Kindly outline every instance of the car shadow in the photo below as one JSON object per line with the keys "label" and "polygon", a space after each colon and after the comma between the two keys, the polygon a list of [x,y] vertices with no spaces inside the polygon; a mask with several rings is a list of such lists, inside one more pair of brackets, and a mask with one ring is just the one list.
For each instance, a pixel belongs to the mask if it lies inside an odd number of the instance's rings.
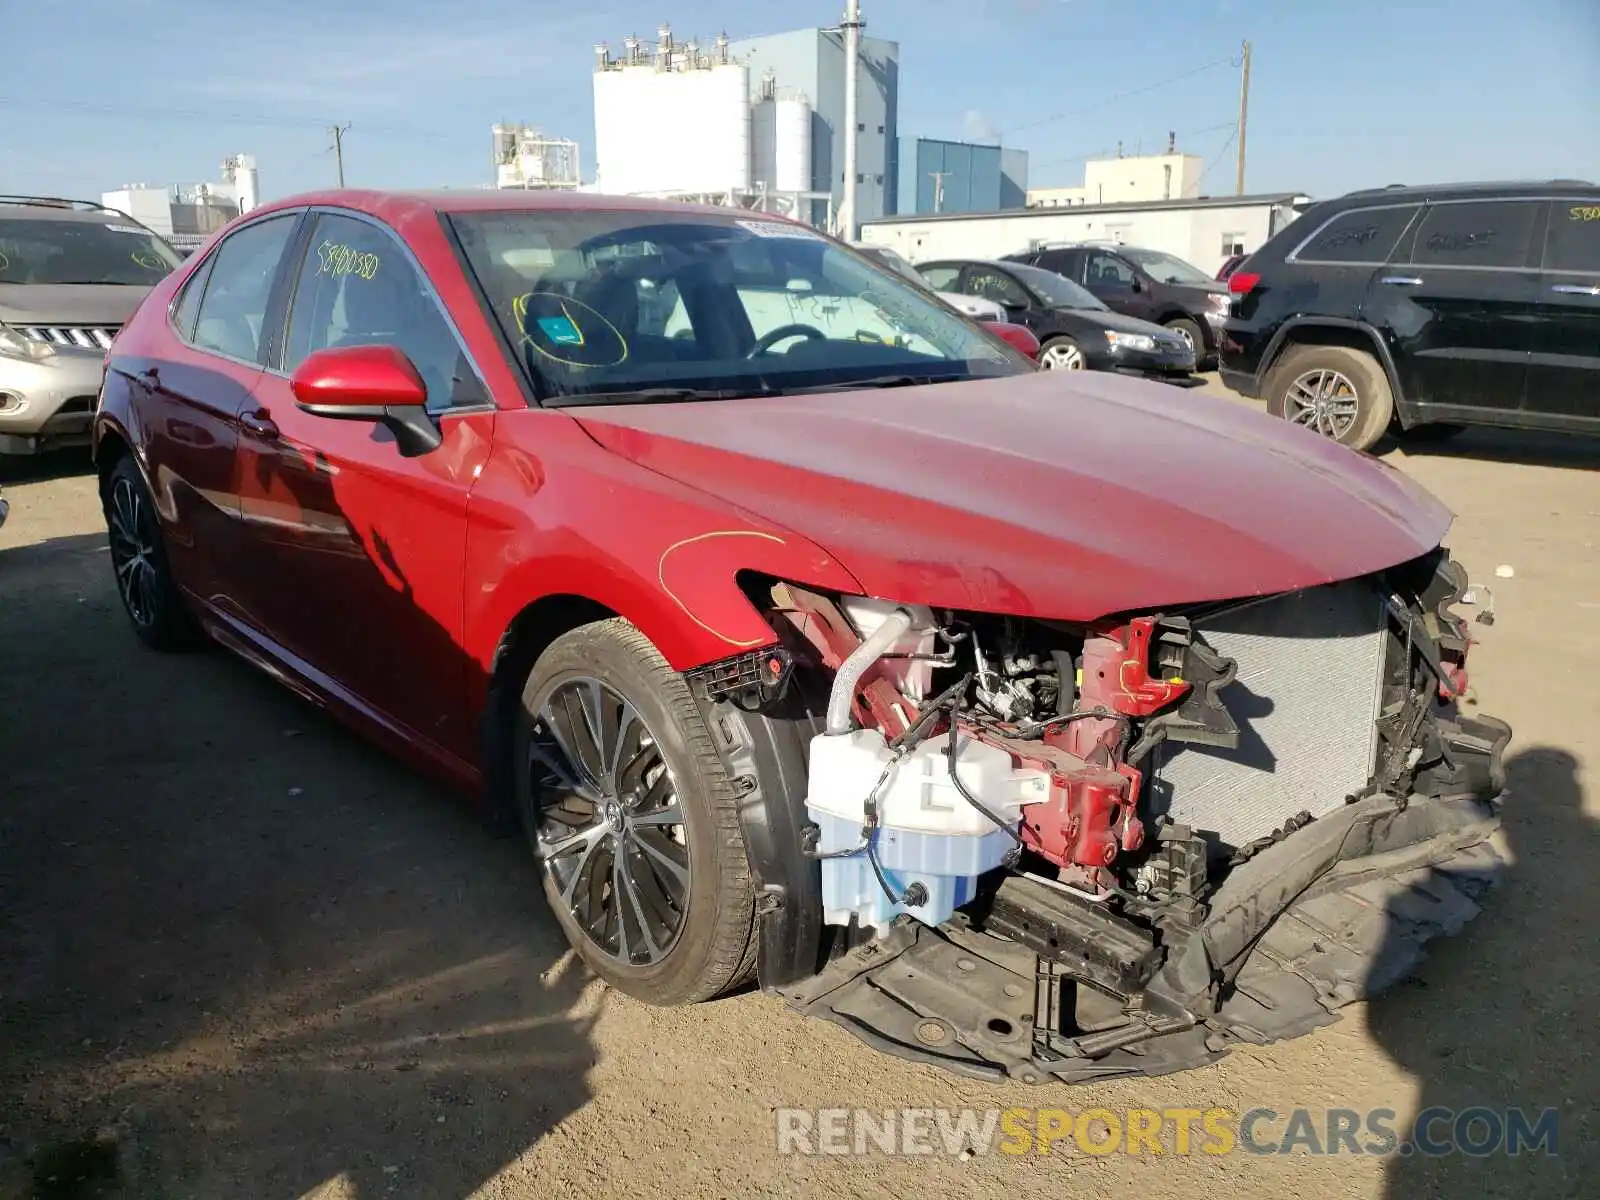
{"label": "car shadow", "polygon": [[587,1100],[602,991],[580,970],[546,908],[527,846],[494,833],[480,814],[352,735],[250,667],[222,652],[169,656],[145,651],[126,624],[101,535],[63,538],[0,552],[0,608],[15,636],[0,656],[0,1031],[0,1197],[255,1195],[460,1196],[473,1192]]}
{"label": "car shadow", "polygon": [[44,481],[92,474],[94,469],[90,453],[86,448],[78,447],[68,449],[54,450],[34,456],[0,455],[0,486]]}
{"label": "car shadow", "polygon": [[[1513,1155],[1503,1141],[1485,1155],[1404,1153],[1389,1160],[1385,1194],[1395,1200],[1492,1195],[1537,1200],[1586,1194],[1600,1174],[1593,1124],[1595,1096],[1600,1095],[1600,1062],[1595,1053],[1593,1004],[1600,993],[1600,960],[1595,955],[1594,914],[1600,910],[1600,829],[1586,811],[1575,758],[1562,748],[1532,747],[1510,757],[1502,826],[1515,864],[1462,935],[1430,943],[1426,965],[1412,979],[1372,1001],[1367,1019],[1375,1040],[1420,1084],[1417,1111],[1449,1110],[1425,1132],[1435,1145],[1448,1141],[1454,1115],[1475,1108],[1491,1110],[1502,1123],[1515,1108],[1534,1129],[1544,1109],[1557,1109],[1556,1155],[1531,1147]],[[1490,1125],[1481,1123],[1468,1135],[1482,1143],[1489,1139]]]}
{"label": "car shadow", "polygon": [[1398,451],[1408,457],[1458,457],[1536,466],[1600,468],[1600,437],[1546,432],[1475,427],[1446,435],[1432,435],[1423,431],[1400,435],[1388,434],[1371,450],[1374,455],[1382,456]]}

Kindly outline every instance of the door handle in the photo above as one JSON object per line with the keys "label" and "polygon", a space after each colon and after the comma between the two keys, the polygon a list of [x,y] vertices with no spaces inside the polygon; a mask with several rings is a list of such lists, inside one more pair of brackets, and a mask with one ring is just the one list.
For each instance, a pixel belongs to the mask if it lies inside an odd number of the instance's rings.
{"label": "door handle", "polygon": [[1600,297],[1600,286],[1558,284],[1552,286],[1550,290],[1555,293],[1564,294],[1593,296]]}
{"label": "door handle", "polygon": [[265,410],[254,410],[242,414],[240,418],[241,426],[260,437],[267,439],[279,437],[279,429]]}
{"label": "door handle", "polygon": [[1396,286],[1420,286],[1423,282],[1422,278],[1410,276],[1385,276],[1379,281],[1385,285]]}
{"label": "door handle", "polygon": [[137,382],[143,386],[152,390],[159,389],[160,383],[158,367],[152,366],[136,373],[134,377]]}

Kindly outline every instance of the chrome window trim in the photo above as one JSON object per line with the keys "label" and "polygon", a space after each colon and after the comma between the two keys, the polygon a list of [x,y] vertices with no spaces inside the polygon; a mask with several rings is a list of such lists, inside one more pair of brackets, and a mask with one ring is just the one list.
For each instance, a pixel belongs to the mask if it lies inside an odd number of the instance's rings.
{"label": "chrome window trim", "polygon": [[[1286,256],[1284,261],[1305,265],[1378,268],[1388,266],[1407,266],[1430,269],[1538,273],[1542,269],[1537,266],[1495,266],[1405,262],[1337,261],[1298,258],[1299,253],[1334,221],[1355,212],[1382,211],[1416,207],[1422,212],[1430,208],[1466,204],[1510,203],[1557,204],[1570,201],[1571,197],[1543,195],[1491,195],[1486,196],[1460,197],[1441,200],[1416,200],[1380,205],[1352,205],[1324,221]],[[1596,272],[1562,272],[1590,276]],[[1402,239],[1410,228],[1409,223],[1401,235]],[[1544,273],[1558,273],[1552,269]]]}
{"label": "chrome window trim", "polygon": [[[1361,267],[1374,268],[1390,265],[1385,261],[1351,260],[1331,260],[1304,258],[1299,257],[1300,253],[1332,224],[1354,213],[1392,211],[1415,208],[1419,214],[1426,206],[1426,202],[1417,200],[1397,203],[1372,205],[1354,205],[1329,216],[1308,235],[1299,242],[1289,254],[1285,256],[1285,261],[1299,264],[1338,267]],[[1412,221],[1408,221],[1394,240],[1396,246],[1410,229]]]}

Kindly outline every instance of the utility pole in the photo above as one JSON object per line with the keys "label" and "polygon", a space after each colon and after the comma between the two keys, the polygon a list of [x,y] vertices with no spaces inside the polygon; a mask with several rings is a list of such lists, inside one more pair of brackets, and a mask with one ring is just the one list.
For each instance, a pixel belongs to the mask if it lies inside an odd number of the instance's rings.
{"label": "utility pole", "polygon": [[1242,46],[1242,69],[1239,114],[1237,131],[1238,142],[1236,182],[1236,194],[1241,195],[1245,193],[1246,148],[1247,126],[1251,62],[1251,43],[1244,39]]}
{"label": "utility pole", "polygon": [[854,241],[857,235],[858,113],[860,38],[864,22],[860,14],[859,0],[847,0],[846,10],[841,27],[844,42],[845,106],[844,116],[845,134],[843,165],[844,178],[839,220],[845,240]]}
{"label": "utility pole", "polygon": [[340,126],[336,125],[329,128],[334,142],[331,147],[335,155],[337,169],[338,187],[342,189],[345,187],[345,181],[342,151],[342,137],[350,128],[350,123]]}

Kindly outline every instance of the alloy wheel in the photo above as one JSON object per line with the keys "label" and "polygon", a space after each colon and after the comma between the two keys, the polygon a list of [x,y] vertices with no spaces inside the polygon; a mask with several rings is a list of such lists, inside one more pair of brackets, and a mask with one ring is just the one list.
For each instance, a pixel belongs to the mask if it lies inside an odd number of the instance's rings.
{"label": "alloy wheel", "polygon": [[149,627],[156,622],[158,586],[155,537],[150,513],[144,494],[127,478],[117,478],[112,485],[108,515],[109,546],[120,595],[131,618],[140,626]]}
{"label": "alloy wheel", "polygon": [[543,871],[573,924],[605,955],[627,966],[649,966],[665,958],[682,933],[688,908],[691,857],[677,787],[657,741],[633,704],[601,680],[583,677],[561,682],[537,709],[528,763],[535,796],[543,797],[535,836]]}
{"label": "alloy wheel", "polygon": [[1056,343],[1046,348],[1040,357],[1041,366],[1045,369],[1054,370],[1085,370],[1085,361],[1081,349],[1074,343]]}
{"label": "alloy wheel", "polygon": [[1192,354],[1199,354],[1194,339],[1187,329],[1180,325],[1168,327],[1169,331],[1181,339]]}
{"label": "alloy wheel", "polygon": [[1353,426],[1358,416],[1360,400],[1359,393],[1349,378],[1339,371],[1323,367],[1303,373],[1290,382],[1286,395],[1285,415],[1292,423],[1306,427],[1336,440],[1343,438]]}

